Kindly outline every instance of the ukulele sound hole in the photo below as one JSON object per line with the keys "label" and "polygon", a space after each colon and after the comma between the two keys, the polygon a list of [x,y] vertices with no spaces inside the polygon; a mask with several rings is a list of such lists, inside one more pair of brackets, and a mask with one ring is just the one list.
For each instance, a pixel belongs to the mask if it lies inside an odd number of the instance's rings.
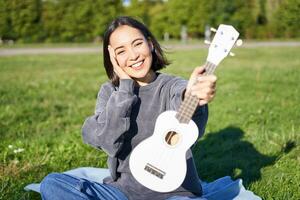
{"label": "ukulele sound hole", "polygon": [[176,145],[179,141],[179,134],[173,131],[171,131],[167,133],[165,139],[166,143],[172,146]]}

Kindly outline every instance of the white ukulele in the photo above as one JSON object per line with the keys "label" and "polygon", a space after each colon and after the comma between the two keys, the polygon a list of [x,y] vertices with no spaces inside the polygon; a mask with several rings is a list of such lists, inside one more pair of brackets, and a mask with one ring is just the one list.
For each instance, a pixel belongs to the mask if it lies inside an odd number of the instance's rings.
{"label": "white ukulele", "polygon": [[[198,137],[198,129],[196,124],[191,119],[198,105],[199,101],[197,97],[191,95],[187,95],[181,105],[178,111],[166,111],[160,114],[156,122],[153,135],[143,141],[134,148],[130,156],[129,165],[132,174],[137,181],[149,189],[159,192],[169,192],[178,188],[183,182],[185,178],[187,169],[186,158],[186,152],[196,141]],[[213,73],[217,66],[228,54],[238,38],[239,34],[232,26],[221,24],[219,27],[209,48],[209,52],[205,66],[205,76]]]}

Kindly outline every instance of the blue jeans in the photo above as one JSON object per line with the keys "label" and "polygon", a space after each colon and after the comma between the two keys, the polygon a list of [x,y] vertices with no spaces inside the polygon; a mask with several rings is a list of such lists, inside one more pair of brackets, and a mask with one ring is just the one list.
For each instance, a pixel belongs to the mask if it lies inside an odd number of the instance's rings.
{"label": "blue jeans", "polygon": [[41,183],[40,189],[41,195],[43,200],[78,200],[82,199],[99,200],[128,200],[127,198],[121,191],[114,187],[106,184],[102,184],[91,181],[66,174],[58,173],[51,173],[45,177]]}
{"label": "blue jeans", "polygon": [[[101,183],[94,182],[83,178],[78,178],[78,177],[62,173],[51,173],[45,177],[41,183],[40,188],[40,192],[43,200],[78,200],[82,199],[97,200],[128,200],[126,196],[118,189],[110,185]],[[203,200],[205,199],[200,197],[196,198],[192,198],[179,196],[173,196],[168,200],[191,200],[189,199],[198,200]]]}
{"label": "blue jeans", "polygon": [[[57,173],[53,173],[45,177],[41,184],[31,184],[26,186],[24,190],[31,191],[35,191],[41,193],[43,199],[54,199],[52,200],[61,199],[104,199],[102,200],[110,199],[115,200],[113,199],[128,200],[123,193],[117,189],[109,185],[102,184],[102,180],[110,174],[108,169],[88,167],[82,167],[66,171],[62,174]],[[250,191],[245,189],[241,179],[233,180],[228,176],[217,179],[211,183],[199,182],[202,186],[203,190],[203,197],[197,197],[195,198],[179,196],[174,196],[167,199],[169,200],[202,200],[206,199],[211,200],[227,200],[238,199],[257,200],[261,200],[261,198]]]}

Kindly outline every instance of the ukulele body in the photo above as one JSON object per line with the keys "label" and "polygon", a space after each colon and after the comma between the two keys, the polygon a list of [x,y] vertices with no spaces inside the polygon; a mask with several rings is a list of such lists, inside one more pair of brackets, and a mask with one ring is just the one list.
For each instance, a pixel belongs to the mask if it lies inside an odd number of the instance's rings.
{"label": "ukulele body", "polygon": [[186,151],[194,144],[198,137],[198,126],[191,120],[187,123],[180,123],[176,117],[177,111],[165,111],[159,115],[156,121],[154,132],[152,136],[143,141],[134,148],[130,156],[129,165],[132,174],[137,181],[149,189],[159,192],[168,192],[177,189],[185,179],[187,167],[186,162]]}

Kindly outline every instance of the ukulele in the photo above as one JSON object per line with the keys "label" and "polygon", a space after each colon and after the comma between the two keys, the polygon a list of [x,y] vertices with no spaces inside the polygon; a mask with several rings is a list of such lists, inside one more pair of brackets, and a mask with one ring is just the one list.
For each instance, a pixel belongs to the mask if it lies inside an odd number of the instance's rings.
{"label": "ukulele", "polygon": [[[185,178],[187,169],[186,158],[186,152],[196,141],[198,137],[198,128],[194,121],[191,119],[198,105],[199,101],[197,97],[187,94],[178,111],[166,111],[160,114],[157,119],[156,122],[153,135],[140,143],[135,147],[131,153],[129,163],[129,167],[134,178],[141,184],[154,191],[161,192],[169,192],[178,188],[183,182]],[[213,73],[217,66],[229,53],[231,49],[238,39],[239,33],[231,26],[221,24],[218,28],[214,37],[210,45],[207,60],[205,64],[205,71],[204,75],[209,75]]]}

